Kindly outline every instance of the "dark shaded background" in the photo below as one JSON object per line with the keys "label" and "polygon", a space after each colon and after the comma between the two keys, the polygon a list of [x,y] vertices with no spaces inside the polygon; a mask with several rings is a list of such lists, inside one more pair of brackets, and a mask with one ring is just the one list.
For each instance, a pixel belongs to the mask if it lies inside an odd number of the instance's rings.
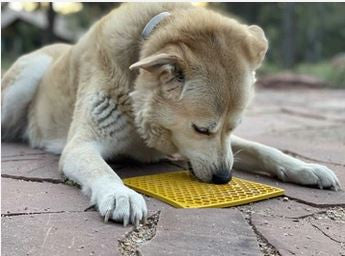
{"label": "dark shaded background", "polygon": [[[260,70],[259,75],[268,75],[287,70],[296,74],[308,74],[326,82],[322,85],[337,87],[345,87],[345,21],[344,17],[345,3],[197,3],[233,16],[248,24],[256,24],[262,27],[265,31],[270,43],[270,47],[265,64]],[[119,3],[65,3],[59,4],[39,3],[11,4],[2,2],[2,43],[1,50],[2,70],[6,70],[17,57],[47,44],[59,41],[73,43],[81,36],[94,21],[120,5]]]}

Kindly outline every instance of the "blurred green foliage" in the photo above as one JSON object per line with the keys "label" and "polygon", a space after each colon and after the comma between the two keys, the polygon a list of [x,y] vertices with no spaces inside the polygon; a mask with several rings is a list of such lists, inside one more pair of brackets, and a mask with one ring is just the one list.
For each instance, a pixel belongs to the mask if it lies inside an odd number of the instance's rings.
{"label": "blurred green foliage", "polygon": [[[239,17],[247,24],[257,24],[263,28],[270,43],[270,48],[268,54],[268,60],[276,65],[283,67],[290,67],[301,62],[315,62],[330,58],[339,53],[345,51],[345,3],[333,3],[329,2],[323,3],[244,3],[211,3],[211,7],[223,9]],[[291,64],[285,63],[284,54],[290,49],[285,49],[290,47],[293,60]],[[285,27],[284,23],[290,23],[290,29]],[[288,39],[291,45],[283,44]]]}
{"label": "blurred green foliage", "polygon": [[101,2],[102,3],[89,2],[85,2],[84,4],[83,2],[83,7],[82,11],[70,15],[66,15],[66,17],[70,24],[69,24],[71,29],[87,29],[96,21],[101,17],[120,5],[122,3]]}
{"label": "blurred green foliage", "polygon": [[[319,3],[243,3],[211,3],[210,6],[215,9],[220,9],[234,15],[244,23],[249,24],[257,24],[263,28],[269,41],[270,45],[266,60],[264,64],[258,73],[262,75],[272,74],[286,70],[301,74],[311,75],[319,78],[325,81],[330,87],[345,87],[345,54],[339,57],[340,53],[345,53],[345,3],[333,3],[329,2]],[[334,56],[338,56],[338,61],[343,62],[338,65],[332,64]]]}
{"label": "blurred green foliage", "polygon": [[325,82],[325,85],[331,88],[345,88],[345,65],[339,66],[332,65],[329,61],[323,61],[315,63],[309,63],[305,62],[294,65],[291,69],[284,69],[275,64],[271,62],[266,62],[260,68],[257,72],[257,76],[263,76],[270,75],[283,72],[292,72],[298,74],[309,75],[320,79]]}

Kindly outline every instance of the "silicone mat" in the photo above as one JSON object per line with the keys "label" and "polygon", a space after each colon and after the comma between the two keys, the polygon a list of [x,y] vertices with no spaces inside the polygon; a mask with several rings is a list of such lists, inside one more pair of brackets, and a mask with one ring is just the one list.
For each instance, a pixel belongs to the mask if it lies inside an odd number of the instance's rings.
{"label": "silicone mat", "polygon": [[230,183],[223,185],[219,185],[200,182],[187,171],[179,171],[160,174],[151,175],[128,178],[123,180],[126,185],[137,191],[170,204],[178,208],[218,208],[227,207],[245,204],[270,198],[280,196],[284,194],[284,190],[279,188],[242,179],[233,177]]}

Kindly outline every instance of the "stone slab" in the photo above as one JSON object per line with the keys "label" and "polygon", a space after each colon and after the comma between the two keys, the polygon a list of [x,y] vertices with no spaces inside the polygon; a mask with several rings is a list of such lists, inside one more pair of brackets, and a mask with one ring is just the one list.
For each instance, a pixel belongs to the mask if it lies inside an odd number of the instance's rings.
{"label": "stone slab", "polygon": [[254,232],[244,219],[238,209],[176,209],[162,210],[158,224],[156,235],[151,241],[144,244],[140,249],[143,254],[152,256],[171,255],[207,256],[212,255],[222,256],[229,255],[261,255]]}
{"label": "stone slab", "polygon": [[292,221],[294,220],[278,217],[270,217],[268,220],[266,217],[258,215],[252,215],[252,223],[260,234],[261,233],[268,241],[271,244],[277,249],[282,256],[301,255],[321,255],[325,256],[344,255],[345,252],[340,243],[336,242],[332,240],[310,224],[310,222],[306,219],[302,219],[297,222]]}
{"label": "stone slab", "polygon": [[2,217],[1,222],[2,233],[1,242],[2,246],[1,253],[4,256],[26,256],[65,255],[74,256],[78,255],[83,256],[87,255],[104,256],[114,256],[121,255],[118,249],[118,239],[121,239],[125,233],[131,230],[131,226],[125,228],[120,225],[112,223],[104,224],[97,212],[87,212],[85,213],[68,213],[27,215],[11,217]]}
{"label": "stone slab", "polygon": [[32,182],[14,179],[2,178],[1,191],[2,196],[1,207],[2,214],[30,213],[49,212],[72,211],[82,211],[89,206],[89,200],[81,192],[79,188],[61,184],[55,184],[44,182]]}

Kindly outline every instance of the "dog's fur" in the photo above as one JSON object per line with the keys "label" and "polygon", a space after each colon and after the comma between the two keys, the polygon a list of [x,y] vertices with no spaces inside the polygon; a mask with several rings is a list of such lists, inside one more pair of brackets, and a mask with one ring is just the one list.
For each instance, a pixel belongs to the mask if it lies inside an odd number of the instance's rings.
{"label": "dog's fur", "polygon": [[[252,96],[255,72],[263,60],[268,46],[264,33],[258,26],[248,26],[214,12],[187,4],[168,3],[164,4],[124,4],[100,20],[74,45],[59,44],[51,45],[19,58],[3,77],[2,84],[2,130],[4,139],[25,138],[31,145],[61,155],[60,168],[67,177],[79,183],[106,220],[110,218],[120,222],[136,224],[148,214],[143,197],[125,186],[117,175],[107,164],[104,159],[125,155],[144,162],[156,161],[167,155],[178,153],[191,162],[193,174],[205,182],[225,183],[231,179],[231,168],[236,168],[245,170],[266,172],[284,181],[335,189],[339,188],[339,183],[333,172],[324,166],[306,163],[288,156],[277,150],[257,143],[244,140],[232,135],[232,131],[239,123],[244,110]],[[160,22],[146,41],[141,38],[142,30],[152,17],[166,10],[172,14]],[[233,151],[237,153],[237,162],[233,161]]]}

